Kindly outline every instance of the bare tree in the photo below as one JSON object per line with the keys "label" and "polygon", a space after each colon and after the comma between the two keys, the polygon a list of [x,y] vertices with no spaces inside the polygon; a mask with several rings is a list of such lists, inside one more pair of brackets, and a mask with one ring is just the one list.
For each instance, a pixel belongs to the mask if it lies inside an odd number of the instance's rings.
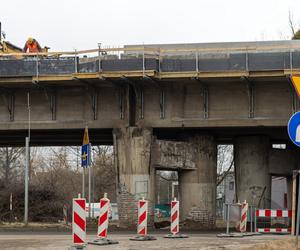
{"label": "bare tree", "polygon": [[294,37],[296,32],[295,31],[295,27],[292,14],[290,10],[289,11],[289,15],[288,16],[289,22],[289,26],[291,30],[292,34],[293,38]]}
{"label": "bare tree", "polygon": [[24,148],[3,147],[5,148],[0,148],[0,178],[2,178],[6,184],[10,183],[11,182],[15,179],[21,176],[22,171],[20,171],[21,169],[24,150]]}
{"label": "bare tree", "polygon": [[234,145],[227,144],[229,145],[218,145],[217,165],[217,172],[218,176],[217,181],[217,186],[221,184],[222,182],[226,177],[229,172],[231,172],[234,166],[233,146]]}

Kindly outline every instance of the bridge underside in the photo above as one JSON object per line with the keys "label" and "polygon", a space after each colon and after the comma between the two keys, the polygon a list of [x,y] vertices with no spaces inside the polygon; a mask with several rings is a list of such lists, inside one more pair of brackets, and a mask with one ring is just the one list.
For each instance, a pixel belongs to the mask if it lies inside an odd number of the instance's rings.
{"label": "bridge underside", "polygon": [[[182,128],[153,128],[153,134],[158,140],[179,141],[186,141],[191,137],[195,135],[201,135],[209,134],[213,136],[218,144],[233,144],[236,137],[243,136],[265,135],[269,137],[272,144],[286,144],[290,147],[293,147],[289,140],[286,127],[260,127],[256,128],[250,127],[217,128],[219,129],[211,128],[188,128],[184,127]],[[30,132],[32,146],[78,146],[82,145],[83,129],[62,129],[58,130],[56,129],[40,130],[32,129]],[[4,146],[21,147],[25,145],[25,137],[28,136],[28,130],[0,130],[0,147]],[[95,145],[113,145],[113,129],[89,129],[89,134],[91,142]]]}

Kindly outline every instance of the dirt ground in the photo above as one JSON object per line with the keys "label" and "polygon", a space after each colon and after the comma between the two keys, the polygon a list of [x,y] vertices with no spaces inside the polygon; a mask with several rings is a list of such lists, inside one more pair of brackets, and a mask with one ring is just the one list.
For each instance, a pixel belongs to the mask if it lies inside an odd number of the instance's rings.
{"label": "dirt ground", "polygon": [[[152,234],[158,239],[154,241],[142,242],[130,241],[129,239],[135,236],[134,234],[121,232],[123,233],[112,233],[108,238],[119,241],[119,245],[99,246],[87,245],[86,250],[101,249],[124,250],[167,250],[171,249],[182,250],[202,249],[208,250],[221,249],[234,250],[238,249],[257,250],[277,250],[282,249],[286,250],[290,249],[294,249],[294,237],[293,240],[290,236],[276,235],[268,235],[252,236],[241,238],[218,238],[215,233],[194,233],[189,235],[190,237],[186,239],[167,239],[163,238],[164,234],[158,233]],[[71,236],[69,233],[32,232],[0,232],[0,249],[29,250],[36,250],[41,249],[46,250],[67,249],[72,245]],[[88,240],[92,240],[96,238],[94,235],[88,234]]]}
{"label": "dirt ground", "polygon": [[[251,247],[248,249],[246,250],[292,250],[296,249],[295,244],[295,238],[293,237],[285,237],[285,239],[283,240],[278,240],[270,241],[266,243],[261,243]],[[300,242],[299,245],[300,247]]]}

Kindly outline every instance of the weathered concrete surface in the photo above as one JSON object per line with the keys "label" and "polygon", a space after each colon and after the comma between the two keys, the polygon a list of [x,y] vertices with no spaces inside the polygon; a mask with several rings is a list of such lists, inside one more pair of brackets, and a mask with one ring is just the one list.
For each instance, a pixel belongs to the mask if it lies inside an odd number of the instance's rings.
{"label": "weathered concrete surface", "polygon": [[158,140],[154,140],[151,149],[151,165],[156,168],[160,169],[179,170],[191,170],[195,169],[194,154],[194,148],[192,143],[185,142],[171,141]]}
{"label": "weathered concrete surface", "polygon": [[190,140],[194,147],[194,159],[196,166],[196,170],[186,171],[181,171],[179,174],[179,183],[181,211],[181,219],[187,221],[187,224],[200,228],[210,227],[211,228],[215,227],[216,196],[217,156],[217,147],[214,138],[211,136],[196,136]]}
{"label": "weathered concrete surface", "polygon": [[155,185],[155,170],[150,167],[150,154],[152,139],[152,129],[143,129],[135,127],[127,127],[129,128],[115,129],[114,132],[114,138],[115,162],[117,177],[117,197],[119,213],[120,227],[131,228],[136,227],[137,221],[137,201],[143,197],[149,201],[149,209],[148,207],[149,217],[148,221],[150,225],[154,223],[153,218],[155,199],[154,191]]}
{"label": "weathered concrete surface", "polygon": [[269,173],[273,175],[292,176],[292,171],[296,169],[298,169],[296,164],[297,160],[295,156],[298,152],[296,150],[284,149],[270,149],[269,154]]}
{"label": "weathered concrete surface", "polygon": [[236,185],[237,199],[241,201],[247,200],[249,204],[254,205],[258,208],[270,208],[271,194],[271,176],[269,173],[269,155],[271,144],[270,146],[269,138],[265,136],[245,136],[236,138],[234,147],[235,161],[236,181]]}
{"label": "weathered concrete surface", "polygon": [[[138,110],[133,123],[140,127],[168,128],[173,127],[213,128],[240,127],[254,127],[263,126],[268,127],[285,126],[292,112],[298,108],[298,104],[293,107],[293,93],[289,82],[284,78],[272,80],[263,79],[256,79],[253,85],[253,118],[249,118],[250,105],[247,84],[246,80],[212,79],[201,82],[186,80],[165,81],[160,84],[160,88],[143,80],[138,83],[144,97],[142,103],[137,94],[135,102],[128,103],[129,98],[127,88],[129,84],[125,81],[108,82],[96,80],[90,83],[92,87],[88,87],[79,81],[54,83],[49,83],[50,87],[42,88],[32,84],[24,86],[20,84],[9,84],[0,101],[0,130],[24,129],[27,124],[28,117],[27,106],[27,92],[30,92],[30,100],[32,129],[73,129],[82,127],[88,121],[90,128],[117,128],[128,125],[129,116],[134,116],[133,111]],[[160,103],[161,90],[165,96],[164,105]],[[161,118],[160,113],[163,108],[165,116]],[[143,117],[139,114],[143,109]],[[13,107],[9,107],[11,100]],[[206,92],[207,97],[203,98]]]}

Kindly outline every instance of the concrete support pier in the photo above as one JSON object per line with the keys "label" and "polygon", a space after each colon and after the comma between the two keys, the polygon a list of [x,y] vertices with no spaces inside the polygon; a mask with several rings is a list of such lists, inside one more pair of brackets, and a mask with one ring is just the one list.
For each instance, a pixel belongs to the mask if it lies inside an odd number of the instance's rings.
{"label": "concrete support pier", "polygon": [[190,140],[193,144],[194,150],[194,159],[196,170],[188,170],[179,172],[179,181],[181,212],[181,219],[186,221],[188,227],[203,228],[215,228],[216,200],[217,155],[217,147],[213,137],[211,136],[197,136]]}
{"label": "concrete support pier", "polygon": [[117,201],[118,203],[120,227],[129,228],[136,228],[137,222],[137,201],[143,197],[149,201],[149,215],[148,220],[150,227],[154,222],[154,216],[153,218],[154,211],[155,195],[154,191],[155,183],[155,171],[150,166],[150,154],[152,139],[152,129],[132,127],[117,129],[113,130],[115,161],[115,165],[117,176]]}
{"label": "concrete support pier", "polygon": [[236,138],[234,148],[236,179],[236,189],[237,199],[242,202],[242,201],[247,200],[248,203],[257,207],[258,208],[270,208],[271,194],[271,176],[269,173],[269,160],[270,144],[268,136],[244,136]]}

